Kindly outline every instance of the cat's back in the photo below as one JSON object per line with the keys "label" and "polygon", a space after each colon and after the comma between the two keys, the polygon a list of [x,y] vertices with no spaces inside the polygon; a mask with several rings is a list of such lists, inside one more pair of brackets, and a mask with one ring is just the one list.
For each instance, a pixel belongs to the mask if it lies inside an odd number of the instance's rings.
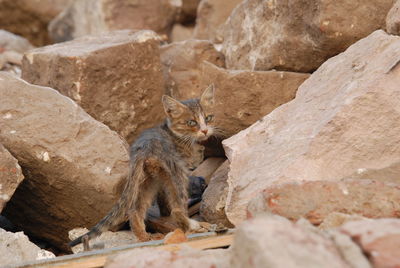
{"label": "cat's back", "polygon": [[140,155],[144,157],[149,156],[153,156],[164,157],[169,154],[173,156],[177,153],[171,136],[169,134],[164,125],[158,125],[158,126],[144,130],[130,147],[130,151],[131,157],[134,157]]}

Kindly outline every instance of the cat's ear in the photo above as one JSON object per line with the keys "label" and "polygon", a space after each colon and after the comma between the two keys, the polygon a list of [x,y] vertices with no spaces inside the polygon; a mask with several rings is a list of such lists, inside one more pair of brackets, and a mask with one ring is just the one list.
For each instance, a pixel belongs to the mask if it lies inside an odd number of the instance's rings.
{"label": "cat's ear", "polygon": [[201,96],[200,100],[200,104],[203,106],[212,106],[214,103],[214,93],[215,89],[214,88],[214,84],[211,84],[203,93]]}
{"label": "cat's ear", "polygon": [[165,113],[166,113],[166,115],[172,118],[176,118],[180,116],[183,112],[186,107],[185,105],[181,103],[177,100],[169,96],[165,95],[162,96],[162,101]]}

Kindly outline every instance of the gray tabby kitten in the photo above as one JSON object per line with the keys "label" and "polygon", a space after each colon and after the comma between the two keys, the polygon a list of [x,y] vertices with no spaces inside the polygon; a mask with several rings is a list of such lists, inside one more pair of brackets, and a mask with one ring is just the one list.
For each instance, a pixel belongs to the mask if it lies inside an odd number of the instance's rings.
{"label": "gray tabby kitten", "polygon": [[132,230],[139,241],[146,241],[150,239],[150,235],[146,232],[144,220],[147,212],[153,201],[157,200],[162,216],[170,216],[183,231],[195,230],[199,228],[198,222],[188,218],[187,212],[188,190],[188,179],[189,171],[202,163],[204,147],[197,142],[206,141],[217,129],[213,125],[214,117],[211,111],[214,104],[214,86],[210,85],[203,93],[199,99],[192,99],[184,101],[179,101],[171,97],[164,95],[162,101],[167,118],[161,125],[145,130],[131,146],[130,151],[130,173],[120,199],[106,216],[87,233],[68,243],[71,247],[95,237],[108,230],[118,230],[128,219]]}

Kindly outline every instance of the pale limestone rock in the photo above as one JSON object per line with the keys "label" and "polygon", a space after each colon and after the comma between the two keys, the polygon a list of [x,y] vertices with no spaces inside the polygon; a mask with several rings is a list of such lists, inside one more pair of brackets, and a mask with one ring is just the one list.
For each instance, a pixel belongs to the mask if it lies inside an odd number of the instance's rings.
{"label": "pale limestone rock", "polygon": [[294,100],[281,106],[247,129],[224,141],[224,146],[231,164],[228,181],[229,190],[225,209],[229,220],[236,225],[246,218],[246,206],[262,190],[288,182],[315,181],[339,181],[345,178],[368,179],[384,182],[399,183],[400,167],[400,149],[397,145],[400,141],[399,110],[400,90],[398,86],[400,82],[400,68],[397,64],[400,60],[400,37],[388,35],[382,31],[377,31],[350,47],[343,53],[327,61],[301,85]]}
{"label": "pale limestone rock", "polygon": [[31,262],[37,260],[53,258],[56,256],[54,254],[48,251],[40,249],[38,246],[29,241],[29,239],[23,232],[11,233],[13,232],[8,232],[0,228],[0,263],[2,267],[13,266],[18,265],[24,262]]}
{"label": "pale limestone rock", "polygon": [[28,82],[39,85],[52,87],[77,102],[87,113],[116,131],[130,143],[145,129],[156,125],[165,117],[161,103],[161,97],[164,92],[164,86],[159,55],[159,36],[151,30],[137,31],[122,30],[112,32],[98,36],[88,36],[66,42],[44,47],[29,51],[24,57],[22,69],[22,77]]}
{"label": "pale limestone rock", "polygon": [[226,23],[223,36],[223,51],[226,57],[227,68],[234,69],[268,70],[272,69],[301,72],[309,72],[316,69],[329,58],[343,51],[356,41],[365,37],[376,30],[385,28],[385,18],[394,0],[348,0],[344,1],[328,0],[282,0],[278,1],[266,0],[245,0],[234,10]]}
{"label": "pale limestone rock", "polygon": [[332,268],[336,267],[340,268],[351,267],[342,257],[339,251],[332,240],[310,229],[310,227],[305,227],[301,224],[292,223],[288,220],[282,217],[276,216],[265,216],[265,215],[247,221],[240,225],[236,231],[234,241],[230,249],[231,261],[231,268],[248,267],[267,267],[271,268],[288,267],[301,267],[314,268],[327,267]]}
{"label": "pale limestone rock", "polygon": [[60,248],[66,248],[67,232],[77,226],[92,226],[107,213],[119,196],[116,188],[125,180],[128,172],[129,157],[126,143],[113,131],[103,124],[95,120],[69,98],[50,88],[32,85],[12,75],[2,72],[0,76],[0,124],[0,141],[18,161],[24,172],[25,178],[18,188],[2,213],[19,228],[35,236],[46,240]]}

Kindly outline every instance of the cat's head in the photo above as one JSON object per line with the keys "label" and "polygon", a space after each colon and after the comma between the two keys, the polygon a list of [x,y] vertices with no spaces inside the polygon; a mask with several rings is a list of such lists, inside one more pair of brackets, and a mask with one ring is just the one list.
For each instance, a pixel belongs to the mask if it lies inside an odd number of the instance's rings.
{"label": "cat's head", "polygon": [[164,110],[167,116],[168,127],[177,136],[187,140],[203,141],[209,138],[214,132],[214,116],[211,111],[214,104],[214,86],[210,85],[203,93],[199,99],[192,99],[184,101],[179,101],[169,96],[164,95],[162,99]]}

